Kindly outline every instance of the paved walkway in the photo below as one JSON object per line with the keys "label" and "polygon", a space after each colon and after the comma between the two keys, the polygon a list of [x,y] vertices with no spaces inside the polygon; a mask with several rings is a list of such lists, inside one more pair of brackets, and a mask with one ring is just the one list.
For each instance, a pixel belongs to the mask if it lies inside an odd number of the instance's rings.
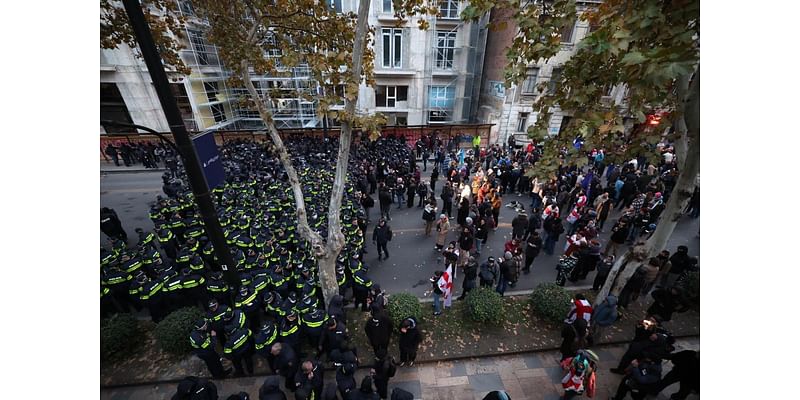
{"label": "paved walkway", "polygon": [[[523,355],[490,357],[449,362],[427,363],[399,369],[397,375],[390,381],[389,388],[400,387],[414,394],[415,399],[434,400],[452,400],[481,399],[490,391],[503,389],[507,391],[513,400],[556,400],[563,393],[560,382],[563,374],[558,364],[561,355],[556,350]],[[596,399],[605,400],[613,396],[622,376],[609,373],[608,368],[615,367],[627,346],[614,345],[594,348],[600,358]],[[101,389],[101,400],[170,399],[177,384],[158,385],[146,385],[113,389]],[[258,391],[264,380],[262,376],[216,381],[219,397],[224,399],[231,394],[244,391],[257,399]],[[690,349],[699,351],[700,343],[699,338],[677,340],[676,351]],[[665,400],[679,388],[677,383],[663,390],[657,399]],[[356,374],[358,384],[369,370],[361,369]],[[335,384],[333,372],[326,372],[326,383]],[[671,369],[671,363],[664,362],[664,375]],[[698,399],[698,395],[692,395],[688,399]]]}
{"label": "paved walkway", "polygon": [[159,167],[154,169],[155,168],[145,168],[141,163],[130,165],[132,166],[125,166],[120,160],[120,166],[116,166],[113,162],[108,162],[101,159],[100,162],[100,173],[123,173],[127,172],[130,173],[143,172],[162,171],[166,170],[163,163],[158,163]]}

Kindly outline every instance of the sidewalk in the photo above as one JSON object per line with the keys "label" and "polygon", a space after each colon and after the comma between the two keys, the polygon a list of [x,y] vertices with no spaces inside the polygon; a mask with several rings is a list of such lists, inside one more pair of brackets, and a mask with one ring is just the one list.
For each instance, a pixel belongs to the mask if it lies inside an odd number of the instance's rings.
{"label": "sidewalk", "polygon": [[120,160],[120,166],[116,166],[112,161],[108,162],[101,159],[100,162],[100,173],[132,173],[151,172],[155,172],[164,171],[167,169],[159,164],[159,168],[146,168],[141,164],[136,164],[126,167]]}
{"label": "sidewalk", "polygon": [[[560,382],[563,375],[558,364],[561,355],[557,350],[512,356],[497,356],[449,362],[435,362],[418,364],[413,367],[399,367],[397,375],[389,382],[389,394],[395,386],[413,393],[416,399],[433,400],[452,400],[481,399],[491,390],[506,390],[513,400],[556,400],[563,393]],[[608,369],[615,366],[626,349],[625,345],[598,346],[594,350],[600,358],[595,399],[604,400],[613,396],[621,379],[620,375],[611,374]],[[173,384],[145,385],[111,389],[101,389],[101,400],[170,399],[177,385]],[[224,399],[231,394],[245,391],[253,398],[257,398],[259,389],[264,381],[264,377],[247,377],[216,381],[219,398]],[[676,351],[687,350],[700,350],[700,338],[689,338],[676,341]],[[664,400],[679,389],[677,383],[663,390],[657,399]],[[358,384],[369,371],[363,368],[355,374]],[[326,372],[326,384],[335,384],[334,373]],[[671,363],[664,362],[664,376],[671,368]],[[699,399],[698,395],[691,395],[688,399]],[[287,390],[287,397],[293,398]]]}

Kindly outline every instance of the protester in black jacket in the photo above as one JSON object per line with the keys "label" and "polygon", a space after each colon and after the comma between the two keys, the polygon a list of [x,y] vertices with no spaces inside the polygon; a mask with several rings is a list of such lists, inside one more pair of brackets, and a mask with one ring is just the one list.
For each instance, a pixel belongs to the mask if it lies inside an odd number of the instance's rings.
{"label": "protester in black jacket", "polygon": [[371,319],[367,321],[364,329],[375,354],[377,356],[387,351],[393,328],[392,327],[392,322],[386,313],[377,309],[372,309],[371,314],[372,315]]}
{"label": "protester in black jacket", "polygon": [[421,335],[417,327],[417,320],[413,317],[407,317],[401,324],[399,329],[400,333],[398,343],[399,345],[401,366],[404,366],[407,362],[409,366],[413,366],[415,361],[418,347],[422,339]]}
{"label": "protester in black jacket", "polygon": [[271,353],[276,357],[275,362],[276,372],[285,378],[285,387],[293,392],[296,387],[294,380],[297,373],[298,365],[298,358],[291,346],[280,343],[277,343],[273,345]]}
{"label": "protester in black jacket", "polygon": [[678,392],[672,394],[670,400],[683,400],[693,391],[700,393],[700,356],[699,351],[684,350],[671,355],[670,359],[673,364],[673,367],[656,386],[652,393],[659,393],[664,389],[676,382],[680,382],[680,387]]}
{"label": "protester in black jacket", "polygon": [[287,398],[283,391],[280,388],[280,381],[277,375],[273,375],[271,376],[267,376],[264,382],[259,390],[259,400],[287,400]]}

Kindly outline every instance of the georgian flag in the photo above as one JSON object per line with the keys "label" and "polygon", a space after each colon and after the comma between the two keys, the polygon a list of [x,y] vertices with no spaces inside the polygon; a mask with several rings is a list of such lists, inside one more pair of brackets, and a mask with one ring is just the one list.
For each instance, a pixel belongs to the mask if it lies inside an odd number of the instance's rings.
{"label": "georgian flag", "polygon": [[451,307],[452,303],[452,267],[453,266],[449,265],[446,270],[439,279],[437,283],[439,289],[443,292],[444,300],[444,307]]}

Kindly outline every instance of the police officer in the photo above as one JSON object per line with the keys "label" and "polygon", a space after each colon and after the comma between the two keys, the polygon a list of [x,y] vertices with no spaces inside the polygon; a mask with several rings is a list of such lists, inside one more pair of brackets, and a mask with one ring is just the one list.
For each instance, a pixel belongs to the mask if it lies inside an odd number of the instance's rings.
{"label": "police officer", "polygon": [[[252,335],[251,331],[246,327],[240,327],[236,324],[230,324],[225,327],[227,339],[224,348],[224,355],[231,360],[236,371],[234,375],[239,376],[253,373],[253,359],[252,357],[254,349]],[[242,361],[244,361],[247,370],[243,369]]]}
{"label": "police officer", "polygon": [[373,284],[372,280],[368,277],[363,269],[360,269],[353,274],[353,292],[355,300],[355,307],[361,306],[361,311],[364,312],[368,311],[368,307],[367,300],[369,291]]}
{"label": "police officer", "polygon": [[152,321],[156,323],[160,322],[164,318],[163,305],[163,295],[161,291],[164,284],[163,281],[156,279],[152,280],[147,277],[145,273],[139,276],[138,280],[142,285],[141,291],[139,297],[142,305],[148,308]]}
{"label": "police officer", "polygon": [[188,305],[195,305],[199,304],[201,306],[207,303],[207,298],[206,291],[204,287],[205,279],[201,274],[190,268],[185,268],[182,270],[181,285],[181,295],[185,297]]}
{"label": "police officer", "polygon": [[206,314],[205,319],[210,322],[210,329],[213,331],[220,342],[220,344],[224,346],[225,342],[225,318],[230,310],[228,306],[220,303],[215,299],[211,299],[208,303],[208,310]]}
{"label": "police officer", "polygon": [[260,326],[260,300],[257,293],[248,285],[242,285],[236,298],[234,304],[235,308],[240,309],[244,312],[249,322],[251,330],[257,330]]}
{"label": "police officer", "polygon": [[190,334],[190,341],[194,354],[205,362],[214,379],[223,379],[230,374],[231,369],[224,369],[220,360],[220,357],[215,350],[212,341],[213,332],[209,332],[209,324],[204,318],[195,322],[194,329]]}
{"label": "police officer", "polygon": [[169,258],[175,260],[177,253],[177,244],[175,236],[173,232],[166,228],[162,228],[158,233],[158,240],[162,249]]}
{"label": "police officer", "polygon": [[284,310],[283,305],[284,301],[280,294],[275,291],[270,291],[265,293],[264,298],[265,307],[266,313],[276,321],[280,321],[286,314]]}
{"label": "police officer", "polygon": [[231,303],[230,288],[223,277],[223,273],[219,271],[216,271],[211,273],[206,281],[206,289],[208,296],[221,303]]}
{"label": "police officer", "polygon": [[266,359],[271,369],[275,372],[274,361],[274,357],[271,353],[272,345],[278,342],[279,337],[279,333],[278,329],[272,321],[266,321],[261,327],[259,331],[255,334],[254,341],[256,354]]}
{"label": "police officer", "polygon": [[322,310],[315,307],[312,311],[306,313],[301,316],[301,324],[303,336],[305,336],[311,348],[315,348],[317,353],[317,358],[322,350],[320,345],[324,328],[324,324],[330,317]]}
{"label": "police officer", "polygon": [[281,342],[290,346],[294,349],[299,349],[300,327],[297,312],[294,310],[289,311],[281,322],[280,327],[280,332]]}

